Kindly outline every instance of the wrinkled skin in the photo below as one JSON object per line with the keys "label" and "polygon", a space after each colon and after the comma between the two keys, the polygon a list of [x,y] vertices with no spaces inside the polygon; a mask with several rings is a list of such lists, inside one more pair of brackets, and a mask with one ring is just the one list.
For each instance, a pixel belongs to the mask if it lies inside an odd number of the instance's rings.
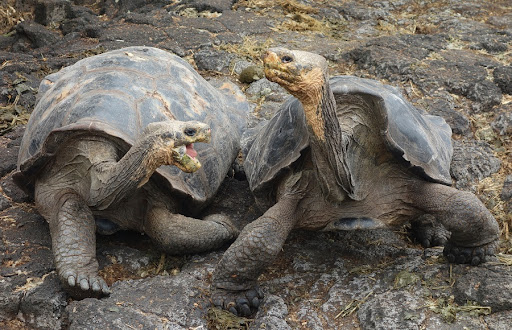
{"label": "wrinkled skin", "polygon": [[34,196],[37,208],[49,223],[57,272],[63,284],[74,298],[108,295],[109,289],[98,273],[95,244],[95,232],[106,235],[121,230],[132,230],[147,234],[166,252],[171,254],[192,253],[214,249],[234,239],[239,233],[229,218],[219,213],[200,220],[193,217],[211,202],[239,152],[239,143],[249,107],[242,92],[233,84],[226,82],[217,88],[205,80],[189,63],[178,56],[154,47],[130,46],[87,57],[44,78],[39,85],[37,102],[26,128],[19,150],[17,168],[12,178],[23,189]]}
{"label": "wrinkled skin", "polygon": [[[320,55],[278,48],[269,50],[264,57],[265,73],[268,79],[278,83],[299,100],[306,120],[309,148],[301,152],[298,159],[273,178],[270,184],[259,186],[258,176],[251,187],[257,197],[275,196],[274,203],[262,216],[244,228],[237,239],[224,254],[213,275],[212,300],[214,304],[235,314],[247,316],[256,311],[263,297],[257,283],[258,276],[275,260],[291,230],[297,228],[320,230],[370,229],[385,226],[399,226],[425,213],[435,216],[436,226],[418,226],[419,238],[427,245],[443,243],[445,255],[449,262],[464,263],[476,265],[485,261],[487,256],[494,254],[500,229],[495,219],[474,194],[457,190],[446,185],[425,180],[390,152],[381,134],[384,121],[375,111],[376,104],[373,97],[363,94],[333,95],[328,84],[327,63]],[[278,149],[270,139],[263,138],[252,144],[247,157],[250,163],[252,151],[256,155],[266,155],[265,151]],[[286,103],[283,113],[297,113],[297,105]],[[259,168],[249,163],[246,168],[249,179]],[[260,136],[272,135],[264,129]],[[288,157],[282,152],[279,157]],[[440,227],[445,230],[431,230]]]}
{"label": "wrinkled skin", "polygon": [[[118,159],[118,149],[110,139],[89,134],[70,139],[59,151],[35,182],[35,198],[37,209],[49,223],[57,272],[65,288],[74,298],[95,297],[109,294],[110,290],[106,283],[98,274],[98,263],[96,259],[95,234],[96,228],[95,216],[111,220],[116,229],[131,229],[145,232],[169,253],[196,252],[213,249],[236,237],[237,231],[226,217],[220,216],[202,221],[175,213],[176,206],[170,198],[159,191],[149,179],[156,169],[163,165],[173,165],[187,172],[194,172],[202,166],[194,154],[193,143],[210,141],[211,132],[207,124],[196,122],[164,121],[149,124],[143,135],[122,158]],[[100,221],[97,225],[101,232],[102,226]]]}

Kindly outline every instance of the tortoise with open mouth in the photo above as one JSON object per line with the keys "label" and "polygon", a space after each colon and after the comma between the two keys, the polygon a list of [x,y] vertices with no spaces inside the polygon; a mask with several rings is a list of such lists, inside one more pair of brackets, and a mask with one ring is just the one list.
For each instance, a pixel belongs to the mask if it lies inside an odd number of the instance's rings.
{"label": "tortoise with open mouth", "polygon": [[193,218],[214,196],[239,151],[239,142],[248,109],[244,96],[234,85],[227,83],[217,89],[205,80],[184,60],[167,52],[152,47],[128,47],[87,58],[46,77],[40,84],[37,105],[30,118],[20,148],[17,171],[14,177],[17,184],[34,195],[37,209],[49,223],[57,272],[65,288],[76,298],[109,294],[109,287],[99,275],[96,257],[95,231],[107,234],[123,229],[143,231],[168,253],[192,253],[214,249],[235,238],[239,232],[227,216],[213,215],[203,220]]}
{"label": "tortoise with open mouth", "polygon": [[[243,147],[245,159],[244,166],[250,187],[258,202],[266,212],[244,228],[237,239],[224,254],[213,275],[212,292],[213,303],[236,314],[250,315],[261,302],[262,294],[257,285],[257,278],[277,256],[292,229],[331,230],[371,229],[386,226],[399,226],[424,213],[432,214],[450,234],[444,241],[444,254],[449,262],[478,264],[494,253],[498,243],[499,227],[493,216],[473,193],[451,188],[450,163],[452,154],[451,129],[441,117],[429,115],[415,108],[394,88],[373,80],[347,76],[336,76],[329,80],[327,62],[322,56],[307,52],[276,48],[268,51],[264,56],[265,74],[268,79],[279,84],[294,96],[285,103],[274,117]],[[422,241],[434,242],[442,239],[428,233],[422,232]]]}

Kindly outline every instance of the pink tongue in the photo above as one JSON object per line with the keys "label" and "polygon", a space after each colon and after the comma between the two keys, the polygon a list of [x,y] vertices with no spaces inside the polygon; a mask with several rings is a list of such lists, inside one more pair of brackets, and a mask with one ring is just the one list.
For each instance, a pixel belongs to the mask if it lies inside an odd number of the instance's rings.
{"label": "pink tongue", "polygon": [[187,144],[186,147],[186,152],[190,157],[195,158],[197,155],[197,153],[193,146],[193,144]]}

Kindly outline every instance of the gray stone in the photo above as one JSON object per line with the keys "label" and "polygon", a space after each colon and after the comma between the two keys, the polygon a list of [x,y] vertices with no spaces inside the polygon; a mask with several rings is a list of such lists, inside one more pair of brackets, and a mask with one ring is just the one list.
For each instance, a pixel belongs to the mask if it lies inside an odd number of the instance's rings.
{"label": "gray stone", "polygon": [[473,100],[479,103],[473,105],[473,109],[477,111],[489,111],[495,106],[501,103],[502,96],[501,91],[494,83],[488,80],[484,80],[477,82],[472,86],[471,86],[467,93],[467,97],[472,100]]}
{"label": "gray stone", "polygon": [[186,54],[191,54],[196,51],[200,49],[211,48],[213,45],[213,40],[211,35],[208,31],[200,30],[193,30],[188,27],[178,26],[180,27],[173,27],[165,28],[164,30],[167,36],[177,43],[182,49],[186,50]]}
{"label": "gray stone", "polygon": [[154,327],[162,329],[175,328],[206,327],[206,311],[209,306],[209,301],[202,295],[208,288],[204,277],[208,274],[204,271],[183,271],[175,276],[157,276],[152,278],[140,280],[131,280],[114,283],[112,288],[113,294],[109,297],[101,300],[93,299],[86,299],[72,303],[66,308],[70,322],[70,329],[89,329],[108,328],[114,324],[116,329],[122,329],[128,325],[137,328]]}
{"label": "gray stone", "polygon": [[91,329],[89,330],[104,329],[121,330],[130,328],[149,329],[156,329],[160,330],[167,329],[181,329],[185,328],[169,322],[155,315],[141,312],[137,308],[133,308],[128,304],[122,303],[118,305],[100,300],[90,298],[80,301],[72,302],[66,309],[69,315],[69,322],[68,329],[73,330]]}
{"label": "gray stone", "polygon": [[455,186],[460,189],[465,188],[469,188],[477,181],[485,178],[498,171],[501,166],[501,161],[493,155],[492,150],[489,144],[483,141],[471,141],[465,142],[454,140],[453,142],[454,152],[451,164],[451,175],[456,181]]}
{"label": "gray stone", "polygon": [[462,135],[466,135],[470,133],[470,125],[469,120],[466,116],[459,112],[454,109],[454,105],[453,100],[449,100],[443,97],[438,97],[430,99],[423,99],[420,103],[430,114],[439,116],[443,117],[452,129],[453,133]]}
{"label": "gray stone", "polygon": [[1,195],[0,196],[0,212],[10,207],[11,205],[11,204],[7,198],[5,196]]}
{"label": "gray stone", "polygon": [[250,66],[254,65],[253,63],[245,60],[235,60],[233,64],[232,71],[233,73],[238,75],[245,69]]}
{"label": "gray stone", "polygon": [[256,16],[248,12],[240,11],[225,11],[222,15],[216,19],[223,24],[230,31],[238,34],[242,36],[253,35],[266,34],[271,32],[271,25],[266,17],[262,16]]}
{"label": "gray stone", "polygon": [[258,312],[255,317],[255,322],[251,324],[250,329],[273,329],[278,330],[283,329],[292,329],[285,320],[288,315],[288,309],[284,301],[281,297],[267,293]]}
{"label": "gray stone", "polygon": [[485,322],[488,327],[489,330],[509,330],[512,323],[512,311],[506,311],[504,312],[494,313],[488,316],[484,317]]}
{"label": "gray stone", "polygon": [[[394,81],[404,79],[414,71],[419,61],[425,59],[434,49],[438,50],[444,48],[446,42],[441,36],[421,35],[405,35],[398,37],[381,37],[370,41],[363,46],[355,49],[347,54],[361,68],[366,69],[380,77]],[[400,77],[402,75],[406,76]]]}
{"label": "gray stone", "polygon": [[16,32],[20,35],[25,36],[30,41],[34,48],[46,47],[50,47],[54,45],[60,38],[59,34],[54,32],[47,29],[42,25],[34,22],[29,21],[25,21],[16,25]]}
{"label": "gray stone", "polygon": [[253,82],[261,79],[265,77],[263,68],[259,66],[253,65],[250,66],[243,69],[239,76],[239,78],[240,82],[249,84]]}
{"label": "gray stone", "polygon": [[277,102],[285,100],[290,95],[284,89],[276,83],[270,81],[264,78],[251,83],[246,91],[250,98],[254,100],[260,99],[260,98],[264,97],[269,100]]}
{"label": "gray stone", "polygon": [[475,302],[482,306],[487,306],[491,307],[492,312],[498,312],[512,309],[512,274],[504,269],[500,268],[494,269],[490,267],[468,267],[464,274],[456,280],[454,289],[455,301],[461,305],[465,304],[469,301]]}
{"label": "gray stone", "polygon": [[18,317],[22,319],[27,323],[38,329],[58,329],[63,327],[65,322],[63,315],[67,302],[66,294],[61,290],[60,281],[55,273],[52,273],[47,276],[43,277],[43,282],[25,293],[21,301]]}
{"label": "gray stone", "polygon": [[127,265],[130,270],[135,271],[139,270],[143,267],[148,266],[150,262],[150,256],[142,251],[130,247],[122,246],[113,246],[101,251],[101,256],[102,255],[108,258],[114,258],[115,262],[121,264]]}
{"label": "gray stone", "polygon": [[22,190],[19,186],[15,184],[12,178],[12,174],[9,174],[0,184],[1,187],[4,193],[15,202],[17,203],[21,203],[28,202],[32,200],[30,196]]}
{"label": "gray stone", "polygon": [[149,25],[130,25],[126,26],[118,24],[111,24],[108,28],[100,29],[98,32],[98,39],[101,41],[113,41],[120,45],[116,48],[132,45],[138,45],[142,44],[147,46],[156,44],[166,39],[167,35],[159,29]]}
{"label": "gray stone", "polygon": [[343,4],[337,9],[343,17],[348,20],[352,20],[352,19],[365,21],[372,20],[382,19],[390,15],[390,13],[380,8],[376,8],[372,6],[368,6],[364,4],[354,3],[346,3],[348,4]]}
{"label": "gray stone", "polygon": [[499,113],[495,119],[491,124],[491,126],[499,135],[506,136],[511,136],[512,134],[512,104],[508,104],[503,106],[503,112]]}
{"label": "gray stone", "polygon": [[18,313],[21,300],[23,292],[19,291],[15,291],[16,285],[11,278],[5,277],[0,277],[0,321],[14,319]]}
{"label": "gray stone", "polygon": [[66,0],[38,0],[38,1],[34,9],[34,20],[38,23],[45,26],[52,25],[57,25],[63,22],[68,16],[70,12],[71,8],[71,3]]}
{"label": "gray stone", "polygon": [[231,63],[236,56],[224,51],[218,51],[210,49],[205,49],[197,52],[193,55],[196,64],[199,71],[205,71],[228,72]]}
{"label": "gray stone", "polygon": [[192,8],[199,12],[205,12],[203,11],[212,12],[217,12],[221,13],[225,11],[231,10],[231,8],[235,1],[233,0],[183,0],[178,2],[178,4],[171,7],[171,10],[181,10],[187,8]]}
{"label": "gray stone", "polygon": [[215,35],[228,32],[228,30],[222,23],[217,20],[213,19],[206,19],[200,16],[201,14],[194,11],[192,12],[198,16],[181,16],[179,20],[181,26],[185,26],[191,29],[202,30],[210,32]]}
{"label": "gray stone", "polygon": [[155,5],[159,4],[163,5],[168,3],[164,0],[105,0],[101,2],[102,10],[106,15],[111,16],[120,16],[130,11],[140,9],[149,4]]}
{"label": "gray stone", "polygon": [[501,198],[505,201],[512,200],[512,175],[508,175],[505,180],[502,190],[501,194]]}
{"label": "gray stone", "polygon": [[97,38],[100,36],[100,32],[101,27],[99,19],[94,13],[91,9],[84,7],[74,6],[70,9],[68,17],[60,26],[61,31],[65,35],[75,32],[77,32],[85,36],[92,38]]}
{"label": "gray stone", "polygon": [[424,321],[426,317],[425,313],[422,309],[424,302],[416,296],[406,291],[390,291],[371,297],[368,301],[362,305],[357,313],[360,323],[362,329],[418,329]]}
{"label": "gray stone", "polygon": [[470,329],[475,330],[488,330],[487,326],[481,322],[475,317],[468,315],[468,313],[457,313],[454,320],[448,319],[441,313],[437,314],[432,314],[432,317],[427,320],[425,327],[426,330],[451,330],[455,329],[460,330]]}

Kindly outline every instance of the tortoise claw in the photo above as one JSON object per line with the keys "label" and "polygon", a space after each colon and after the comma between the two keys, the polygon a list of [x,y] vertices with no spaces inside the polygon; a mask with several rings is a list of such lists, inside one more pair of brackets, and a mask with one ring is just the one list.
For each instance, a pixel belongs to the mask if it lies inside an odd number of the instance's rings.
{"label": "tortoise claw", "polygon": [[68,270],[63,272],[60,276],[66,290],[73,298],[77,299],[81,299],[89,297],[98,297],[107,296],[111,293],[110,289],[104,280],[99,275],[95,274],[80,273],[80,274],[73,270]]}
{"label": "tortoise claw", "polygon": [[239,291],[232,291],[220,289],[215,290],[212,295],[212,301],[214,306],[228,311],[237,316],[242,316],[246,317],[251,315],[256,312],[263,298],[263,293],[259,287],[256,287],[252,289]]}
{"label": "tortoise claw", "polygon": [[452,243],[448,241],[444,248],[443,253],[447,260],[451,263],[466,264],[470,264],[474,266],[478,265],[485,262],[488,256],[494,255],[498,242],[497,240],[490,243],[481,246],[473,247],[463,247],[457,246]]}
{"label": "tortoise claw", "polygon": [[411,234],[424,248],[428,248],[436,246],[445,246],[448,240],[452,234],[441,225],[441,224],[434,220],[428,218],[424,218],[416,220],[418,221],[411,222]]}

